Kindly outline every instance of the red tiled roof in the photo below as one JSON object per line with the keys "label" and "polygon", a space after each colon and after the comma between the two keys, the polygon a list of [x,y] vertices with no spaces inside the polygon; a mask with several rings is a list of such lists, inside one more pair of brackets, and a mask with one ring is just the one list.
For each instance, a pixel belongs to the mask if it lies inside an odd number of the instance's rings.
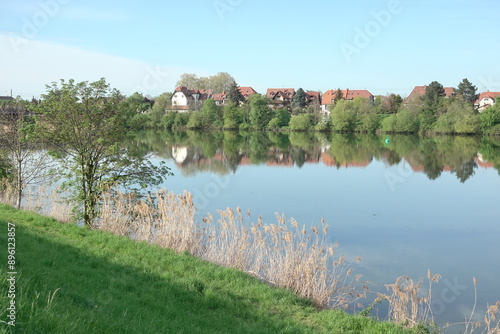
{"label": "red tiled roof", "polygon": [[[365,90],[353,90],[345,89],[347,90],[342,90],[342,94],[344,99],[349,100],[351,100],[357,97],[361,97],[370,99],[374,97],[373,96],[369,91]],[[337,90],[328,90],[323,94],[322,99],[322,104],[324,105],[328,105],[332,104],[337,92]]]}
{"label": "red tiled roof", "polygon": [[[415,86],[411,93],[410,94],[407,99],[409,99],[415,96],[421,96],[425,95],[427,86],[425,85],[423,86]],[[445,92],[445,96],[448,97],[452,96],[454,93],[454,88],[452,87],[443,87]]]}
{"label": "red tiled roof", "polygon": [[213,96],[213,100],[216,101],[223,101],[227,99],[227,94],[223,93],[221,94],[214,94]]}
{"label": "red tiled roof", "polygon": [[500,97],[500,92],[491,92],[487,91],[489,92],[484,92],[480,94],[478,101],[480,101],[484,98],[492,98],[490,99],[494,100],[498,97]]}
{"label": "red tiled roof", "polygon": [[306,97],[306,101],[310,102],[311,101],[315,100],[320,101],[320,93],[318,92],[306,91],[308,92],[305,92]]}
{"label": "red tiled roof", "polygon": [[239,87],[239,89],[244,98],[248,98],[249,96],[258,93],[251,87]]}
{"label": "red tiled roof", "polygon": [[292,88],[271,88],[267,90],[266,95],[267,98],[273,99],[279,94],[281,94],[284,98],[288,99],[292,99],[295,94],[295,90]]}

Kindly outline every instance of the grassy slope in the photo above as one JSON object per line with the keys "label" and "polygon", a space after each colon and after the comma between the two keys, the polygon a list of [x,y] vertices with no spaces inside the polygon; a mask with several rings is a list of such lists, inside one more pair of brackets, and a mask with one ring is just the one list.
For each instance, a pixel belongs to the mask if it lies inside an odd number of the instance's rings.
{"label": "grassy slope", "polygon": [[5,312],[8,303],[5,278],[6,266],[6,246],[7,222],[16,223],[17,295],[17,324],[16,331],[0,322],[0,333],[234,333],[402,333],[406,332],[391,324],[376,322],[366,318],[350,316],[340,311],[317,311],[307,300],[301,299],[286,290],[272,288],[239,271],[220,267],[200,260],[187,254],[176,254],[172,251],[118,237],[102,231],[93,231],[72,225],[63,225],[52,219],[21,211],[0,204],[1,285],[0,320],[7,320]]}

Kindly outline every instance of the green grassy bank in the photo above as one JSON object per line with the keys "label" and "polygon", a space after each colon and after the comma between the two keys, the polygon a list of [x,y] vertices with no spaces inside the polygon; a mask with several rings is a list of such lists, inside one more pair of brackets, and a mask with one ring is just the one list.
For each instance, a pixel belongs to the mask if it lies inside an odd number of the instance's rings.
{"label": "green grassy bank", "polygon": [[[61,224],[54,220],[0,204],[1,285],[0,333],[228,333],[415,333],[388,323],[377,322],[366,317],[349,315],[341,311],[320,311],[313,307],[311,302],[297,297],[288,290],[273,288],[239,271],[220,267],[186,254],[177,254],[169,250],[119,237],[106,232],[94,231],[68,224]],[[16,283],[15,288],[15,327],[8,325],[9,289],[7,252],[8,227],[15,226]]]}

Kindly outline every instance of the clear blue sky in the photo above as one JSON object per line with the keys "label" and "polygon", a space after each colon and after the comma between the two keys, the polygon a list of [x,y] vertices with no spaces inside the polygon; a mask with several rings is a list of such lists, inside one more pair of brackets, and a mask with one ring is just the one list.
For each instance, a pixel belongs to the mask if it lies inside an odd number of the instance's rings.
{"label": "clear blue sky", "polygon": [[374,94],[398,93],[404,96],[409,94],[415,85],[424,85],[436,80],[447,86],[455,86],[466,77],[481,90],[500,91],[500,0],[361,0],[343,1],[321,0],[298,1],[272,0],[197,0],[169,1],[38,0],[4,1],[0,3],[0,95],[12,93],[27,98],[44,93],[46,84],[61,78],[92,81],[104,77],[114,86],[127,95],[136,90],[153,96],[172,90],[181,73],[195,73],[201,76],[229,72],[241,86],[251,86],[263,94],[270,87],[286,87],[325,91],[338,88],[367,89]]}

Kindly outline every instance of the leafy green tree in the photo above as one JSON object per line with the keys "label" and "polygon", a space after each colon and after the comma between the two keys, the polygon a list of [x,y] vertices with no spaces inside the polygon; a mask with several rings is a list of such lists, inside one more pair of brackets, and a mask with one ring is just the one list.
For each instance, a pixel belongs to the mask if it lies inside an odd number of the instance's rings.
{"label": "leafy green tree", "polygon": [[163,117],[167,114],[167,110],[171,109],[171,100],[173,94],[168,92],[164,92],[159,96],[154,99],[154,103],[150,111],[149,115],[149,127],[153,128],[157,128],[161,126]]}
{"label": "leafy green tree", "polygon": [[231,102],[237,106],[238,106],[246,101],[240,90],[239,86],[234,82],[229,90],[227,94],[227,99]]}
{"label": "leafy green tree", "polygon": [[184,86],[190,89],[211,89],[213,94],[219,94],[224,92],[228,92],[235,83],[234,78],[229,74],[225,72],[220,72],[215,75],[207,77],[199,77],[195,74],[190,74],[186,73],[182,74],[180,78],[175,85],[180,86]]}
{"label": "leafy green tree", "polygon": [[199,79],[196,74],[185,73],[181,74],[180,79],[176,82],[176,86],[184,86],[189,88],[190,89],[201,89],[201,87],[199,87]]}
{"label": "leafy green tree", "polygon": [[292,100],[292,109],[299,108],[305,108],[306,104],[306,96],[305,91],[301,88],[299,88],[294,96]]}
{"label": "leafy green tree", "polygon": [[273,112],[269,106],[269,102],[267,98],[259,94],[253,94],[249,99],[250,111],[249,116],[251,127],[255,129],[262,129],[266,128],[266,127],[273,116]]}
{"label": "leafy green tree", "polygon": [[428,130],[432,129],[437,118],[440,114],[444,113],[443,106],[443,102],[445,95],[445,91],[443,86],[437,81],[433,81],[427,86],[426,91],[422,99],[424,103],[423,109],[421,111],[419,116],[422,130]]}
{"label": "leafy green tree", "polygon": [[221,107],[217,105],[213,99],[208,99],[204,104],[201,110],[204,118],[203,123],[203,127],[208,128],[223,128],[223,112]]}
{"label": "leafy green tree", "polygon": [[466,102],[472,104],[478,99],[479,95],[477,92],[477,87],[470,82],[467,78],[465,78],[458,84],[458,89],[454,89],[455,94],[464,102]]}
{"label": "leafy green tree", "polygon": [[67,81],[61,80],[60,86],[55,82],[47,86],[47,93],[42,95],[43,99],[37,108],[37,132],[41,138],[48,140],[54,148],[53,152],[60,162],[62,176],[65,181],[62,187],[71,191],[71,199],[75,205],[75,210],[80,216],[86,226],[93,227],[99,211],[99,204],[103,192],[118,185],[132,191],[140,191],[133,186],[157,185],[162,182],[163,177],[170,174],[169,168],[163,165],[155,166],[144,156],[122,146],[131,136],[130,130],[126,128],[128,114],[120,108],[121,94],[115,89],[111,89],[108,83],[103,78],[95,82],[85,82],[75,83],[73,79]]}
{"label": "leafy green tree", "polygon": [[207,89],[211,89],[213,94],[219,94],[224,92],[228,92],[230,91],[232,87],[236,85],[236,81],[235,80],[229,73],[225,72],[220,72],[215,75],[208,78],[209,85]]}
{"label": "leafy green tree", "polygon": [[399,110],[403,102],[403,101],[402,97],[398,94],[391,93],[387,98],[387,113],[397,113]]}

